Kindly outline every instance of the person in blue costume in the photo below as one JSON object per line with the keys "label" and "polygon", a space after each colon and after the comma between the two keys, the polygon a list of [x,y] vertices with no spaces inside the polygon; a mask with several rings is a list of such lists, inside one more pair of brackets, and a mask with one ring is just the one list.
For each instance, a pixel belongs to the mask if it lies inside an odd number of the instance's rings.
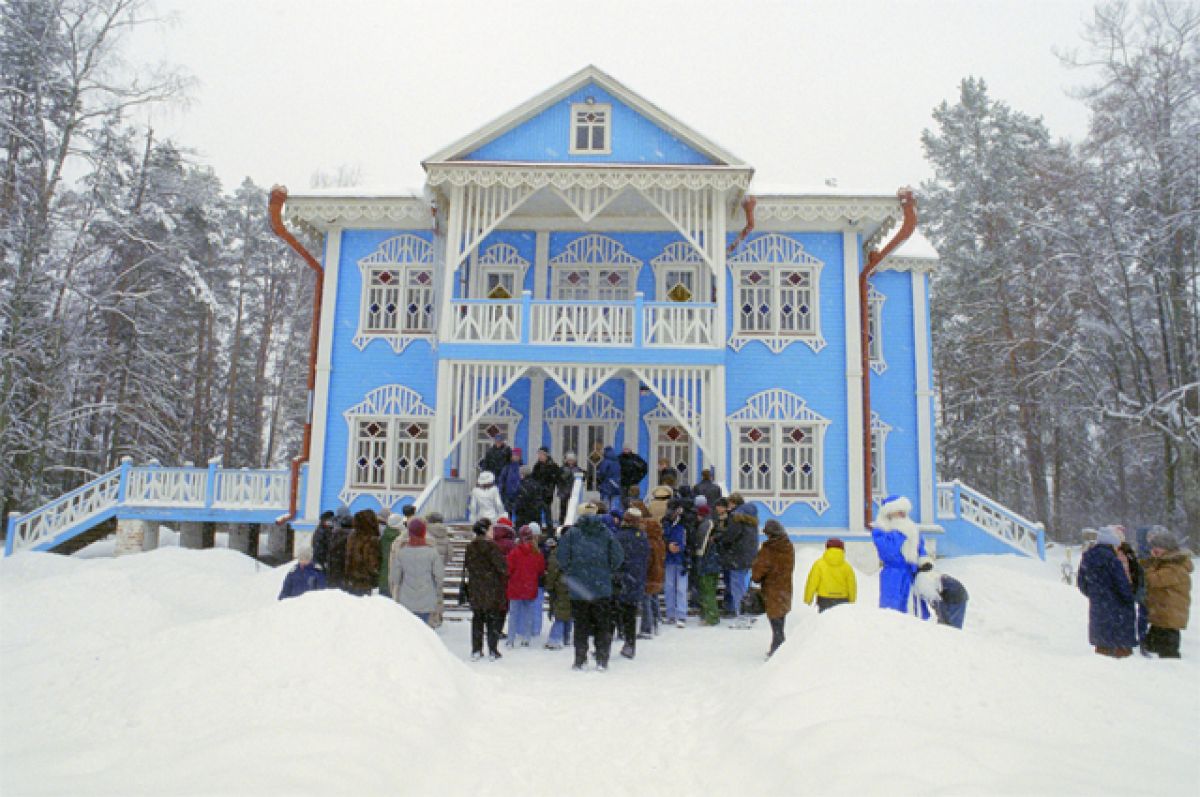
{"label": "person in blue costume", "polygon": [[910,500],[902,496],[894,495],[888,497],[882,502],[879,513],[872,525],[872,535],[882,567],[880,574],[880,607],[907,613],[917,614],[925,620],[929,617],[928,607],[919,597],[912,595],[912,586],[920,558],[926,554],[925,546],[915,522],[910,517],[912,506]]}

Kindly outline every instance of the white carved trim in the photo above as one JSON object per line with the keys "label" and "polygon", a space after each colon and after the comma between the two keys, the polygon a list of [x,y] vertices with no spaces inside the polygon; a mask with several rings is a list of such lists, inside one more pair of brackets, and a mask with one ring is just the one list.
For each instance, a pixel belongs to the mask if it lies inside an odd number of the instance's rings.
{"label": "white carved trim", "polygon": [[596,393],[582,403],[573,402],[568,394],[560,395],[549,409],[544,412],[543,419],[548,423],[558,423],[586,421],[618,424],[624,420],[624,414],[616,408],[615,402],[606,394]]}
{"label": "white carved trim", "polygon": [[888,435],[894,427],[882,420],[877,412],[871,411],[871,428],[872,434],[879,433],[880,443],[876,452],[876,470],[879,475],[879,490],[873,490],[872,500],[877,507],[889,493],[887,486],[887,468],[886,445]]}
{"label": "white carved trim", "polygon": [[703,419],[707,416],[722,411],[713,403],[714,368],[706,366],[634,366],[632,370],[668,410],[672,412],[677,422],[684,426],[696,444],[707,456],[712,457],[717,443]]}
{"label": "white carved trim", "polygon": [[803,245],[791,237],[777,233],[766,233],[752,238],[726,261],[733,276],[733,295],[737,295],[741,287],[741,275],[743,271],[766,270],[772,272],[772,302],[771,309],[773,326],[778,326],[779,308],[775,305],[780,289],[775,280],[773,267],[803,267],[811,271],[812,297],[810,311],[812,316],[813,332],[795,335],[742,333],[737,331],[738,319],[741,312],[740,297],[733,306],[734,331],[727,344],[736,351],[753,341],[760,341],[773,353],[779,353],[793,343],[802,341],[817,354],[826,346],[820,313],[821,295],[821,278],[824,262],[805,251]]}
{"label": "white carved trim", "polygon": [[875,330],[874,339],[879,353],[879,357],[869,357],[869,368],[877,374],[883,374],[887,369],[887,363],[883,348],[884,341],[883,326],[883,305],[886,300],[886,295],[876,289],[874,285],[868,283],[868,313],[875,316]]}
{"label": "white carved trim", "polygon": [[615,366],[599,366],[579,364],[543,364],[540,368],[559,385],[567,396],[577,404],[585,404],[599,388],[604,383],[617,374],[619,368]]}
{"label": "white carved trim", "polygon": [[575,185],[567,188],[552,187],[553,191],[569,206],[584,223],[589,222],[607,207],[622,192],[622,188],[616,188],[604,185],[590,186]]}
{"label": "white carved trim", "polygon": [[630,187],[640,190],[655,188],[671,189],[684,188],[692,190],[711,187],[719,191],[734,189],[747,190],[752,172],[747,169],[731,169],[723,167],[615,167],[583,168],[572,166],[467,162],[428,164],[428,184],[433,187],[474,185],[483,186],[502,185],[508,187],[526,186],[533,189],[551,186],[563,189],[579,186],[591,188],[604,186],[615,189]]}
{"label": "white carved trim", "polygon": [[865,533],[864,504],[865,500],[863,446],[863,411],[860,312],[858,296],[858,281],[860,249],[857,234],[847,231],[842,234],[843,252],[843,300],[844,318],[847,425],[846,424],[848,530]]}
{"label": "white carved trim", "polygon": [[[668,407],[660,401],[655,407],[643,416],[643,420],[647,422],[662,422],[674,425],[679,425],[679,419]],[[697,422],[700,416],[690,406],[688,409],[688,419],[692,422]]]}
{"label": "white carved trim", "polygon": [[416,197],[329,197],[289,196],[285,205],[285,218],[289,224],[303,225],[318,231],[328,230],[336,226],[393,226],[406,227],[415,226],[422,229],[431,229],[433,225],[432,207],[424,200]]}
{"label": "white carved trim", "polygon": [[938,258],[911,257],[893,256],[888,257],[877,267],[875,271],[892,271],[922,273],[929,273],[937,269]]}
{"label": "white carved trim", "polygon": [[474,260],[472,270],[477,289],[471,294],[481,298],[487,298],[487,284],[486,275],[490,273],[511,273],[514,277],[514,288],[511,298],[519,299],[523,289],[530,262],[519,254],[519,250],[515,246],[505,243],[497,243],[490,246]]}
{"label": "white carved trim", "polygon": [[919,483],[920,494],[919,507],[921,522],[928,523],[934,519],[935,462],[933,448],[933,393],[931,385],[927,292],[928,277],[922,273],[913,273],[910,278],[912,285],[912,306],[917,422]]}
{"label": "white carved trim", "polygon": [[[804,399],[793,393],[779,388],[762,391],[750,397],[743,408],[728,416],[726,424],[732,434],[734,447],[739,446],[738,427],[747,424],[771,423],[777,425],[800,422],[813,424],[816,428],[815,457],[817,461],[818,478],[814,480],[818,488],[816,496],[762,495],[742,491],[746,498],[764,504],[774,515],[780,515],[793,505],[798,503],[808,505],[820,516],[831,506],[826,498],[825,437],[831,422],[808,407]],[[776,444],[774,451],[778,458],[780,449]],[[731,476],[730,485],[737,485]]]}
{"label": "white carved trim", "polygon": [[467,183],[458,207],[451,207],[450,212],[460,220],[455,229],[458,234],[457,247],[447,265],[448,271],[454,272],[470,252],[476,248],[500,223],[518,208],[538,189],[530,184],[509,185],[501,183]]}
{"label": "white carved trim", "polygon": [[437,397],[440,405],[449,413],[449,441],[446,451],[448,455],[517,380],[526,373],[530,366],[522,364],[455,362],[450,364],[450,395]]}
{"label": "white carved trim", "polygon": [[635,278],[643,264],[641,260],[629,254],[620,242],[608,236],[599,234],[588,234],[575,239],[568,244],[561,253],[550,260],[550,266],[605,265],[619,265],[630,266],[634,268],[633,274]]}
{"label": "white carved trim", "polygon": [[686,191],[658,186],[651,186],[637,189],[677,230],[697,251],[715,272],[716,265],[716,247],[725,247],[725,242],[716,238],[714,229],[716,216],[725,212],[713,190],[690,190]]}
{"label": "white carved trim", "polygon": [[852,222],[865,221],[882,222],[896,219],[901,213],[900,203],[895,196],[881,197],[796,196],[758,196],[755,211],[756,221],[763,220],[821,222],[836,222],[844,219]]}
{"label": "white carved trim", "polygon": [[343,415],[348,421],[353,416],[388,416],[421,418],[434,416],[435,411],[423,402],[417,392],[401,384],[391,384],[374,389],[367,394],[363,401],[344,411]]}

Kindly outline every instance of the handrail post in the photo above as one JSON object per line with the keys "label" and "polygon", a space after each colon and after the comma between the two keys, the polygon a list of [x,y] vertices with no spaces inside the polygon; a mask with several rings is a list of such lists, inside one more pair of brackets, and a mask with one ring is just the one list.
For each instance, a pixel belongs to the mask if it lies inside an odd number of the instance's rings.
{"label": "handrail post", "polygon": [[530,330],[531,324],[532,292],[528,290],[523,290],[521,296],[521,302],[520,317],[521,325],[519,337],[521,344],[529,344],[531,335]]}
{"label": "handrail post", "polygon": [[1044,561],[1045,559],[1045,531],[1044,524],[1039,522],[1035,524],[1037,531],[1037,552],[1040,559]]}
{"label": "handrail post", "polygon": [[210,508],[214,506],[216,497],[216,479],[219,466],[221,462],[220,456],[209,459],[205,493],[205,507]]}
{"label": "handrail post", "polygon": [[131,473],[133,461],[131,456],[126,456],[121,459],[119,468],[120,474],[117,498],[117,503],[122,504],[126,501],[130,474]]}
{"label": "handrail post", "polygon": [[634,347],[642,347],[646,344],[643,340],[644,330],[644,293],[640,291],[636,291],[634,298],[633,338],[632,343]]}

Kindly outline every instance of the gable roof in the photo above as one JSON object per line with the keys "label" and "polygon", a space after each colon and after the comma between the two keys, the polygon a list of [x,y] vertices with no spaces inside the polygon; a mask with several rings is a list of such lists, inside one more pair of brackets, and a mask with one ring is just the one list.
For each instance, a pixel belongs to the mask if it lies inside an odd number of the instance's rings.
{"label": "gable roof", "polygon": [[589,84],[597,85],[634,110],[712,160],[718,166],[746,167],[742,160],[664,111],[593,65],[589,65],[581,70],[470,134],[425,159],[422,164],[460,160],[482,146],[532,118]]}

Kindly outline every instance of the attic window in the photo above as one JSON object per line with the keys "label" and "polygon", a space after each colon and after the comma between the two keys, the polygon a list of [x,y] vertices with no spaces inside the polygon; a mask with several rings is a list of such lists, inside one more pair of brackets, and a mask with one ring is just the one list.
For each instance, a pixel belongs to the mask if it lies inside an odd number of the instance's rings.
{"label": "attic window", "polygon": [[611,154],[611,104],[579,103],[571,106],[572,121],[570,154]]}

